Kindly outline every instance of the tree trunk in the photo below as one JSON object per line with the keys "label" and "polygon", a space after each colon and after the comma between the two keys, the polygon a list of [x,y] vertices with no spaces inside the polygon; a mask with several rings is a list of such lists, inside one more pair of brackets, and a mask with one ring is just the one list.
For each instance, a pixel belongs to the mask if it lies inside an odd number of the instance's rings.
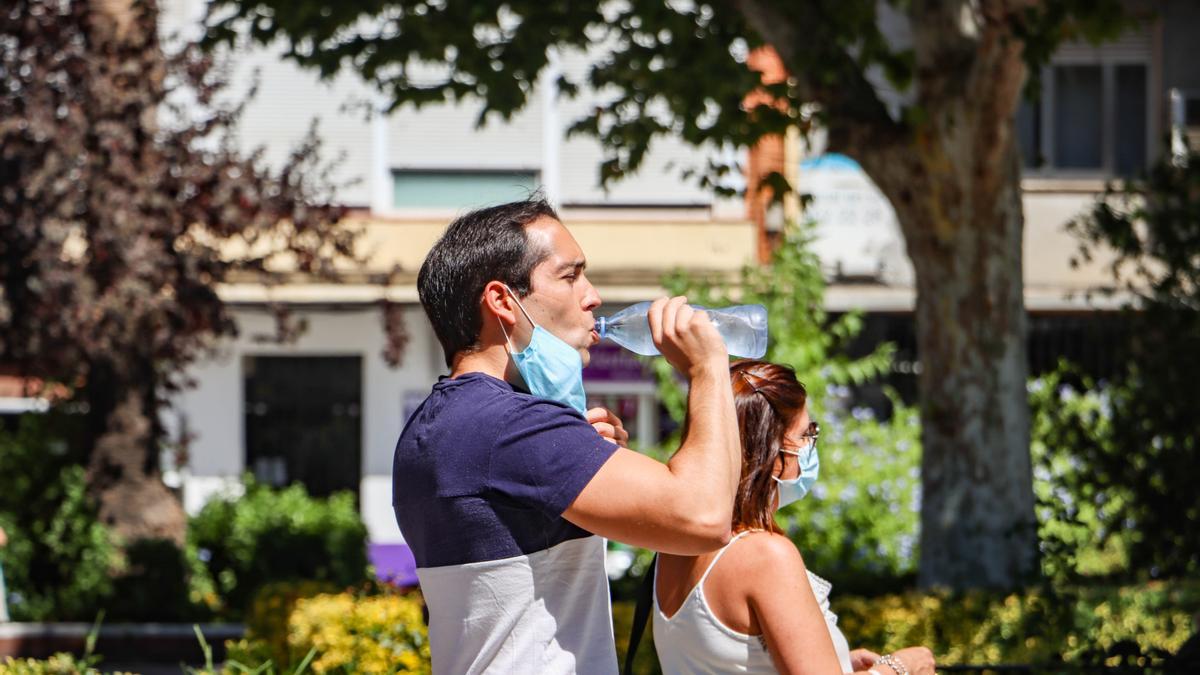
{"label": "tree trunk", "polygon": [[182,546],[186,533],[186,517],[179,499],[162,481],[157,444],[162,437],[157,420],[158,408],[150,366],[133,378],[120,374],[108,364],[96,364],[89,373],[84,397],[88,404],[86,438],[91,441],[87,479],[89,492],[97,502],[101,522],[110,527],[125,546],[139,539],[168,539]]}
{"label": "tree trunk", "polygon": [[864,154],[864,165],[895,206],[916,276],[916,325],[921,369],[919,377],[923,451],[919,584],[923,587],[1010,588],[1033,580],[1039,567],[1030,452],[1030,424],[1027,394],[1027,321],[1023,298],[1023,222],[1019,161],[1013,116],[1025,75],[1018,45],[983,45],[968,82],[917,128],[912,144],[889,151]]}
{"label": "tree trunk", "polygon": [[[829,151],[846,153],[858,161],[894,206],[917,279],[916,321],[921,369],[919,380],[923,444],[920,585],[957,588],[1014,587],[1036,576],[1038,556],[1030,455],[1022,257],[1023,219],[1014,117],[1026,76],[1023,38],[1014,31],[1027,7],[1020,4],[920,0],[905,4],[913,61],[911,87],[900,85],[906,98],[889,108],[846,47],[811,34],[825,17],[821,3],[793,3],[785,13],[777,3],[741,0],[736,4],[751,25],[778,50],[793,78],[798,96],[821,103]],[[814,48],[838,76],[834,87],[806,57]]]}
{"label": "tree trunk", "polygon": [[[112,528],[126,546],[139,539],[169,539],[182,546],[186,532],[186,516],[179,498],[163,484],[159,463],[159,444],[164,435],[159,420],[158,375],[152,353],[135,348],[94,357],[87,373],[83,399],[88,403],[85,443],[89,459],[87,474],[89,491],[97,502],[101,521]],[[110,58],[123,58],[121,49],[160,50],[160,46],[154,37],[138,31],[139,22],[154,21],[158,7],[151,1],[135,9],[133,0],[90,0],[92,42]],[[108,255],[92,256],[90,277],[108,285],[135,265]],[[103,96],[127,100],[131,106],[140,105],[143,98],[137,88],[145,86],[144,80],[114,80],[101,83]],[[161,70],[143,65],[161,63],[161,53],[155,51],[142,61],[135,54],[128,64],[117,64],[138,69],[141,78],[161,78]],[[94,209],[115,208],[122,201],[109,194],[97,194]],[[153,119],[153,109],[138,115],[143,124]],[[127,123],[119,106],[113,106],[117,122]],[[134,134],[135,142],[146,142],[145,137]],[[151,334],[155,327],[147,325],[145,334]],[[130,199],[128,192],[119,197]]]}
{"label": "tree trunk", "polygon": [[[997,207],[961,214],[968,221],[938,245],[909,247],[917,279],[916,324],[921,370],[919,376],[923,445],[920,586],[1008,588],[1030,579],[1036,569],[1036,529],[1029,448],[1030,423],[1027,397],[1026,316],[1023,303],[1022,248],[1023,215],[1015,175]],[[962,211],[932,195],[928,205],[945,213]]]}

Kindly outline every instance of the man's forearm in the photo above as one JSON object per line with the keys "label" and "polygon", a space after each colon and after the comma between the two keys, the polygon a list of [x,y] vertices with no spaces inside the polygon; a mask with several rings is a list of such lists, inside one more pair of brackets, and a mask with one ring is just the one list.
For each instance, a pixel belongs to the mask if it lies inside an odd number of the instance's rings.
{"label": "man's forearm", "polygon": [[688,397],[688,429],[681,447],[668,463],[672,473],[686,479],[707,504],[724,505],[720,512],[731,511],[740,475],[741,451],[731,385],[727,367],[721,366],[699,371],[691,379]]}

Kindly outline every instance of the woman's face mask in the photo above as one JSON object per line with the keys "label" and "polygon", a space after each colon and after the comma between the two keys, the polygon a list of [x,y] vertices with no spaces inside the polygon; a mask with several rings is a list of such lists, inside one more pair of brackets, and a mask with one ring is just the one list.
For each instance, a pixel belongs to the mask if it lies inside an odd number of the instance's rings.
{"label": "woman's face mask", "polygon": [[784,447],[779,452],[797,457],[799,461],[799,473],[795,478],[787,479],[774,478],[778,484],[779,494],[778,508],[782,508],[803,498],[809,491],[819,476],[819,456],[817,450],[817,438],[819,434],[819,427],[816,423],[812,423],[803,438],[808,440],[807,447],[797,449]]}
{"label": "woman's face mask", "polygon": [[563,403],[586,415],[586,399],[582,377],[583,362],[579,352],[570,345],[535,323],[514,293],[505,287],[533,328],[530,342],[522,352],[516,352],[502,323],[501,327],[505,334],[509,352],[526,386],[533,395]]}

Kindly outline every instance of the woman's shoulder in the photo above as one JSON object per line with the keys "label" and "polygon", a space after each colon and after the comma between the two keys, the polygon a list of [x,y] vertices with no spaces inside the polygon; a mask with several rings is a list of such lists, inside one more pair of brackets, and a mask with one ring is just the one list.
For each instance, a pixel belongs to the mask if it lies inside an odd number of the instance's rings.
{"label": "woman's shoulder", "polygon": [[800,552],[785,535],[765,531],[755,531],[744,534],[726,551],[705,590],[710,602],[715,601],[714,612],[729,625],[744,628],[743,632],[757,633],[760,629],[753,617],[752,607],[760,606],[779,591],[778,579],[802,579],[806,577],[806,568]]}
{"label": "woman's shoulder", "polygon": [[803,574],[806,570],[802,555],[793,542],[782,534],[766,531],[751,531],[740,538],[739,542],[732,547],[727,555],[732,554],[736,562],[736,566],[747,572],[761,572],[774,574],[783,573],[798,573]]}

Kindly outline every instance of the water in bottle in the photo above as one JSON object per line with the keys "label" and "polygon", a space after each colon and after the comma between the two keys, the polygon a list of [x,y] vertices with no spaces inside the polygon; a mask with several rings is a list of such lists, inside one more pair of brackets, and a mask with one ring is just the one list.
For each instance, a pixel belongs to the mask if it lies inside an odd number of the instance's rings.
{"label": "water in bottle", "polygon": [[[766,353],[768,328],[766,308],[761,305],[753,304],[714,309],[691,305],[696,309],[705,311],[724,341],[730,355],[751,358],[760,358]],[[631,306],[609,317],[603,317],[597,320],[596,329],[601,338],[610,339],[627,349],[641,355],[658,355],[659,351],[653,342],[647,316],[651,302],[642,302]]]}

